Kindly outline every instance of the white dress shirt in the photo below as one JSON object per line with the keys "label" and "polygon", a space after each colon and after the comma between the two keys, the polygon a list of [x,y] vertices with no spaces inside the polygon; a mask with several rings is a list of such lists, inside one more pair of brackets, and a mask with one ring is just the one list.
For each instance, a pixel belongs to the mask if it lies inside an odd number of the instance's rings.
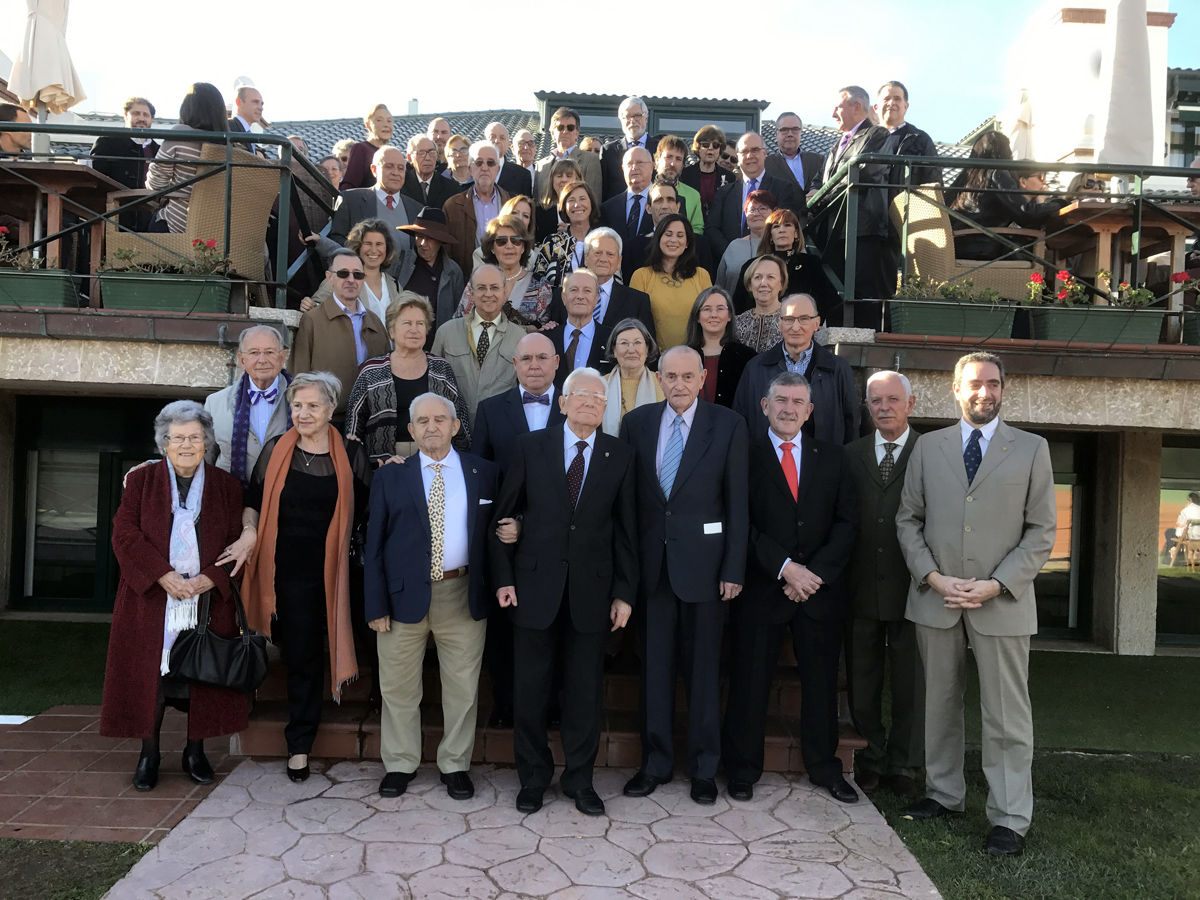
{"label": "white dress shirt", "polygon": [[[279,375],[266,390],[276,389],[277,393],[273,400],[269,400],[264,396],[250,406],[249,422],[259,440],[260,445],[266,444],[266,430],[271,417],[277,404],[284,401],[284,391],[287,385],[282,382],[282,375]],[[253,392],[259,391],[257,387],[251,380],[249,390]]]}
{"label": "white dress shirt", "polygon": [[389,193],[376,186],[375,191],[379,202],[385,207],[387,206],[387,198],[390,196],[393,200],[393,209],[401,207],[400,192]]}
{"label": "white dress shirt", "polygon": [[633,197],[640,197],[639,214],[639,225],[642,216],[648,214],[648,188],[640,192],[637,192],[627,189],[626,194],[626,208],[625,217],[627,222],[633,205]]}
{"label": "white dress shirt", "polygon": [[[555,403],[555,388],[552,382],[543,394],[548,397],[549,403],[545,405],[534,403],[526,404],[522,402],[522,407],[530,432],[540,431],[546,428],[551,410],[551,405]],[[522,397],[527,392],[536,396],[542,396],[517,385]]]}
{"label": "white dress shirt", "polygon": [[590,319],[583,328],[578,328],[569,322],[563,324],[564,356],[563,363],[566,363],[565,355],[577,332],[579,339],[574,358],[574,369],[587,366],[590,352],[595,336],[595,319]]}
{"label": "white dress shirt", "polygon": [[372,290],[366,280],[363,281],[363,289],[359,299],[360,303],[376,314],[382,323],[386,321],[386,311],[391,301],[390,293],[388,289],[386,277],[381,277],[381,295],[377,297]]}
{"label": "white dress shirt", "polygon": [[[798,433],[790,442],[794,445],[791,449],[797,472],[797,483],[799,483],[799,477],[801,470],[802,431]],[[782,468],[783,453],[782,446],[784,439],[775,433],[773,429],[768,428],[768,436],[774,449],[777,458]],[[784,560],[777,575],[777,580],[782,580],[784,568],[793,560],[789,557]]]}
{"label": "white dress shirt", "polygon": [[[470,333],[472,341],[472,347],[477,348],[482,332],[482,324],[483,320],[476,306],[467,318],[468,329]],[[488,329],[489,347],[497,341],[497,327],[502,315],[501,313],[497,313],[496,319],[491,320],[492,326]]]}
{"label": "white dress shirt", "polygon": [[[656,454],[656,473],[661,477],[661,469],[664,452],[673,430],[676,413],[669,402],[664,406],[663,414],[661,419]],[[685,448],[698,406],[698,397],[682,414],[683,420],[680,430]]]}
{"label": "white dress shirt", "polygon": [[586,440],[587,445],[583,452],[584,460],[584,481],[586,482],[587,473],[590,467],[590,462],[594,448],[596,432],[594,430],[589,437],[585,439],[575,435],[568,423],[564,423],[564,460],[565,470],[569,470],[571,464],[578,454],[577,441]]}
{"label": "white dress shirt", "polygon": [[982,426],[976,426],[960,419],[960,425],[962,441],[962,449],[964,453],[973,430],[978,427],[982,434],[980,442],[981,459],[986,453],[990,442],[994,435],[999,423],[998,417],[987,424]]}
{"label": "white dress shirt", "polygon": [[[457,451],[451,449],[447,456],[440,461],[445,497],[445,505],[443,539],[443,570],[449,571],[467,566],[469,562],[468,511],[467,507],[468,499],[461,461]],[[428,502],[435,473],[431,466],[436,461],[419,451],[419,456],[426,500]]]}
{"label": "white dress shirt", "polygon": [[875,431],[875,453],[877,465],[881,463],[886,452],[884,446],[885,443],[892,443],[896,445],[893,454],[893,460],[898,459],[911,433],[911,428],[907,428],[897,439],[890,441],[884,438],[878,430]]}

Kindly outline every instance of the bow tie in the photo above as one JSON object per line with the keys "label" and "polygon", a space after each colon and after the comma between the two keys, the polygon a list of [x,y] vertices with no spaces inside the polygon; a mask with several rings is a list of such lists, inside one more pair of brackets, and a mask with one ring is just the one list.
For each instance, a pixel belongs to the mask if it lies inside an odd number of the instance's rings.
{"label": "bow tie", "polygon": [[522,391],[522,400],[523,404],[541,404],[549,407],[549,394],[544,394],[539,396],[533,395],[526,391]]}
{"label": "bow tie", "polygon": [[260,400],[264,399],[270,403],[274,402],[278,394],[278,388],[274,386],[268,390],[264,390],[250,389],[250,401],[251,405],[256,405]]}

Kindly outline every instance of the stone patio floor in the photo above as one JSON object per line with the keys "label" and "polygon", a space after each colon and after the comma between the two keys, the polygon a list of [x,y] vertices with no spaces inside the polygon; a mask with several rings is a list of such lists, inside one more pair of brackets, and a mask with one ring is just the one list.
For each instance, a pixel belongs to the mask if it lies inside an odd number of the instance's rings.
{"label": "stone patio floor", "polygon": [[688,780],[678,778],[646,799],[625,798],[620,791],[631,770],[597,769],[594,785],[608,806],[605,817],[585,818],[554,786],[540,812],[526,816],[514,809],[518,783],[515,770],[485,766],[472,768],[476,797],[466,802],[449,799],[434,767],[424,766],[403,797],[383,800],[376,791],[384,770],[378,762],[340,762],[326,768],[314,760],[314,775],[304,784],[287,781],[281,761],[244,760],[106,895],[107,900],[352,900],[576,900],[817,900],[941,900],[938,891],[869,800],[843,806],[802,779],[765,774],[750,803],[731,801],[722,793],[713,807],[701,807],[690,801]]}

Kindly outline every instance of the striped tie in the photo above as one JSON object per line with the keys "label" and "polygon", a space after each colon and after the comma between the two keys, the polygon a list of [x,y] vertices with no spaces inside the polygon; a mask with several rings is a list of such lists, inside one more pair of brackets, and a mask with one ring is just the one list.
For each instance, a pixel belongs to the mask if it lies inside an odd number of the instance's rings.
{"label": "striped tie", "polygon": [[669,499],[682,456],[684,442],[682,437],[681,426],[683,422],[683,416],[676,414],[671,433],[664,451],[660,472],[660,483],[664,496]]}

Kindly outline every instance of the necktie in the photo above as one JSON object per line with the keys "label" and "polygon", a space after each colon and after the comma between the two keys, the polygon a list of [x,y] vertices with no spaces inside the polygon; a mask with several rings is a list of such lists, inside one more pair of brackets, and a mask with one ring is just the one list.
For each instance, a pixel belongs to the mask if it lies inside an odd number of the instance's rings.
{"label": "necktie", "polygon": [[662,490],[665,497],[669,498],[680,463],[683,450],[683,440],[681,428],[683,417],[677,414],[664,452],[659,477]]}
{"label": "necktie", "polygon": [[846,149],[852,138],[852,132],[845,132],[843,135],[838,145],[838,150],[837,155],[840,156]]}
{"label": "necktie", "polygon": [[794,500],[798,500],[798,473],[795,460],[792,451],[794,444],[791,442],[784,442],[780,444],[782,452],[781,463],[784,475]]}
{"label": "necktie", "polygon": [[627,221],[627,235],[636,235],[638,232],[638,226],[640,222],[641,212],[640,214],[641,194],[635,194],[632,199],[632,203]]}
{"label": "necktie", "polygon": [[576,442],[577,454],[567,469],[567,480],[571,501],[573,507],[577,504],[583,483],[585,470],[584,461],[584,451],[587,446],[587,442],[581,440]]}
{"label": "necktie", "polygon": [[531,394],[527,391],[522,391],[522,400],[523,404],[540,404],[549,407],[549,394],[544,394],[539,396]]}
{"label": "necktie", "polygon": [[440,463],[430,463],[434,473],[428,500],[429,517],[431,540],[431,578],[434,582],[443,580],[444,528],[445,504],[445,486],[441,471],[444,466]]}
{"label": "necktie", "polygon": [[252,406],[257,404],[261,400],[265,400],[269,403],[273,402],[278,394],[278,388],[274,386],[266,391],[254,389],[250,389],[250,401]]}
{"label": "necktie", "polygon": [[963,455],[964,463],[969,485],[973,480],[982,461],[982,453],[980,443],[982,432],[977,428],[972,431]]}
{"label": "necktie", "polygon": [[888,442],[883,444],[885,453],[880,462],[879,467],[881,479],[885,485],[888,482],[895,463],[893,453],[898,444]]}
{"label": "necktie", "polygon": [[490,341],[487,329],[495,324],[493,322],[481,322],[481,333],[477,343],[476,352],[477,364],[482,367],[490,345]]}
{"label": "necktie", "polygon": [[575,366],[575,358],[578,348],[579,338],[581,333],[580,329],[575,328],[569,345],[566,352],[566,358],[568,371],[574,370]]}
{"label": "necktie", "polygon": [[604,288],[601,288],[599,292],[599,299],[593,311],[592,316],[594,322],[601,322],[601,311],[606,306],[608,294]]}
{"label": "necktie", "polygon": [[430,185],[428,182],[421,182],[421,186],[423,195],[423,198],[427,200],[429,195]]}
{"label": "necktie", "polygon": [[[758,178],[751,178],[748,184],[747,196],[752,192],[756,190],[758,185]],[[746,220],[744,208],[744,203],[741,219],[742,230],[745,231],[746,224]]]}
{"label": "necktie", "polygon": [[386,205],[388,210],[394,210],[395,206],[394,198],[389,193],[386,197]]}

